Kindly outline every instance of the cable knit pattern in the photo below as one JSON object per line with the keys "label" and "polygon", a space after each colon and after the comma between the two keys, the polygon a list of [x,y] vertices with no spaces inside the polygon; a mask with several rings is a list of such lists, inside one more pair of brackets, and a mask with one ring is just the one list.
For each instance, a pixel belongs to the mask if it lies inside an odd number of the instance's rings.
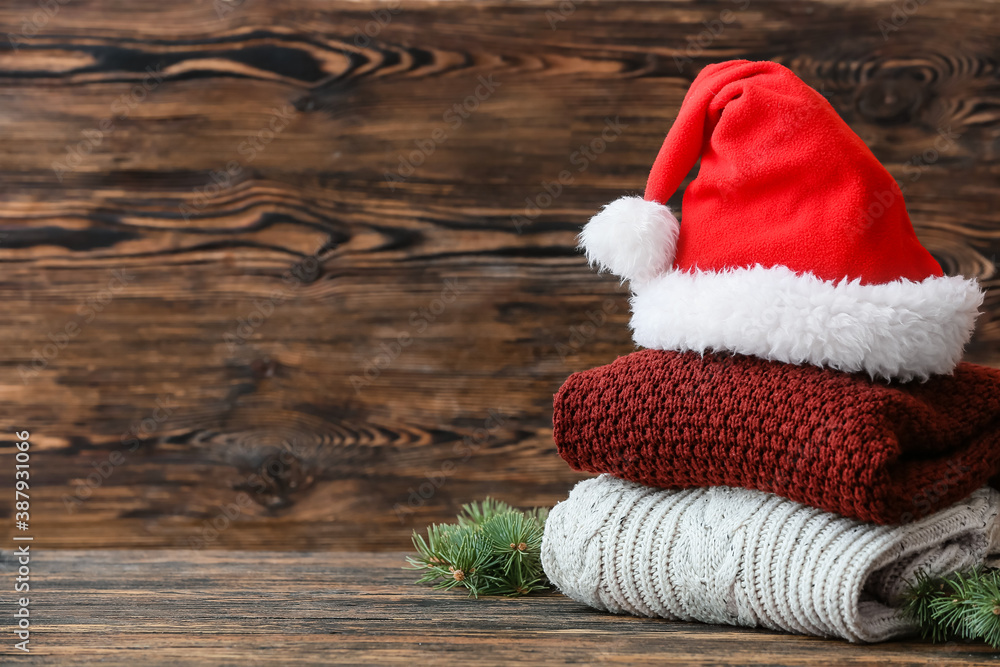
{"label": "cable knit pattern", "polygon": [[605,475],[578,483],[567,500],[553,508],[546,523],[541,558],[547,576],[567,596],[598,609],[619,613],[774,629],[820,636],[838,636],[854,642],[877,642],[907,633],[914,628],[895,613],[907,580],[920,570],[939,575],[990,561],[1000,549],[1000,531],[997,519],[1000,493],[988,488],[976,489],[967,500],[904,527],[879,526],[837,516],[768,493],[727,487],[681,490],[657,490]]}
{"label": "cable knit pattern", "polygon": [[935,376],[926,382],[901,384],[872,381],[864,376],[809,366],[797,366],[750,357],[646,350],[621,357],[612,364],[571,375],[554,399],[554,437],[561,455],[574,469],[603,473],[655,487],[684,488],[726,485],[766,491],[831,512],[880,524],[904,523],[929,514],[966,497],[1000,472],[1000,371],[962,362],[951,376]]}

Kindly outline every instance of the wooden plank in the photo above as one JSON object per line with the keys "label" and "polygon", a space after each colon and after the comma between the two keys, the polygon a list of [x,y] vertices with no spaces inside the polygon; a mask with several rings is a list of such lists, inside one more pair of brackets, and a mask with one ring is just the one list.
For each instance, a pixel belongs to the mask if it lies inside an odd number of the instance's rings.
{"label": "wooden plank", "polygon": [[[601,614],[555,592],[518,599],[470,599],[459,593],[442,593],[412,584],[412,574],[402,569],[404,553],[288,553],[163,550],[147,551],[98,551],[44,550],[32,559],[31,617],[34,621],[30,655],[17,657],[17,664],[43,665],[86,664],[118,665],[411,664],[426,661],[436,664],[492,665],[503,664],[571,664],[800,665],[817,663],[853,665],[920,664],[960,665],[991,664],[995,656],[985,645],[957,642],[937,645],[909,640],[868,646],[764,631]],[[9,572],[14,563],[8,551],[2,561]]]}
{"label": "wooden plank", "polygon": [[[579,477],[558,459],[551,441],[551,396],[567,375],[630,352],[626,294],[612,277],[594,275],[573,247],[581,224],[602,204],[641,185],[691,79],[707,63],[738,57],[781,60],[823,93],[902,183],[919,235],[947,269],[994,285],[998,231],[998,2],[923,3],[893,31],[894,2],[756,0],[744,10],[742,2],[405,2],[132,2],[127,10],[102,0],[65,3],[30,36],[21,33],[27,9],[0,6],[0,23],[24,39],[0,41],[0,257],[3,434],[28,428],[36,445],[34,522],[51,546],[404,549],[412,528],[451,518],[463,503],[490,494],[520,505],[554,504]],[[999,300],[991,291],[969,357],[1000,364]],[[617,119],[623,131],[591,160],[580,151]],[[553,197],[548,191],[565,169],[574,179]],[[10,461],[12,439],[5,437],[0,460]]]}

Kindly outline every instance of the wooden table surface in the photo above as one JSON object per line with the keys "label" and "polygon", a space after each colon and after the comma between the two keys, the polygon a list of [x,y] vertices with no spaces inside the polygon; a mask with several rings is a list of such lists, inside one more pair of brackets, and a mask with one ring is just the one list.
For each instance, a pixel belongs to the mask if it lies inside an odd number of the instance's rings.
{"label": "wooden table surface", "polygon": [[[418,664],[495,665],[526,664],[757,664],[776,665],[995,664],[998,657],[984,646],[960,643],[894,642],[870,646],[769,632],[609,615],[592,610],[555,592],[521,599],[470,599],[459,593],[440,593],[411,583],[413,574],[402,569],[405,553],[247,552],[173,550],[40,550],[32,560],[32,653],[11,658],[11,638],[5,630],[0,665],[129,665]],[[16,567],[9,551],[3,553],[2,564],[5,574]]]}

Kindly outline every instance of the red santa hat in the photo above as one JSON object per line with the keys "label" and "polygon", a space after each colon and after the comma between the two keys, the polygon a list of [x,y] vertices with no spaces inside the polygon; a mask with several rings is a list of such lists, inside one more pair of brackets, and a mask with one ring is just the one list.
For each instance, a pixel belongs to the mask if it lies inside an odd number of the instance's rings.
{"label": "red santa hat", "polygon": [[[898,184],[829,104],[788,69],[773,62],[732,61],[706,67],[694,81],[652,167],[644,197],[624,197],[604,207],[584,228],[580,243],[592,263],[631,282],[634,342],[648,348],[703,352],[724,350],[795,364],[808,363],[887,379],[910,380],[953,371],[970,336],[984,295],[975,280],[947,276],[915,235]],[[683,196],[683,224],[679,224],[665,204],[700,158],[701,169]]]}

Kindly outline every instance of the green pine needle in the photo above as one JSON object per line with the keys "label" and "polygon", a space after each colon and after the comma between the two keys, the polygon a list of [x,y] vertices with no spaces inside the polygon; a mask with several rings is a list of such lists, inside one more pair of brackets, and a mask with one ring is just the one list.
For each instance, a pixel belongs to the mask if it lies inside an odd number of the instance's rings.
{"label": "green pine needle", "polygon": [[540,562],[541,542],[548,510],[542,507],[522,512],[502,502],[488,498],[482,502],[465,505],[455,524],[430,525],[426,539],[414,531],[413,543],[418,555],[407,557],[409,568],[423,572],[416,583],[433,585],[435,589],[448,590],[458,587],[467,588],[471,597],[495,595],[518,596],[550,588]]}
{"label": "green pine needle", "polygon": [[980,639],[995,649],[1000,649],[1000,570],[975,568],[964,572],[958,572],[942,577],[932,577],[924,573],[919,573],[906,594],[900,611],[904,616],[918,625],[924,637],[937,642],[957,637],[972,640]]}

